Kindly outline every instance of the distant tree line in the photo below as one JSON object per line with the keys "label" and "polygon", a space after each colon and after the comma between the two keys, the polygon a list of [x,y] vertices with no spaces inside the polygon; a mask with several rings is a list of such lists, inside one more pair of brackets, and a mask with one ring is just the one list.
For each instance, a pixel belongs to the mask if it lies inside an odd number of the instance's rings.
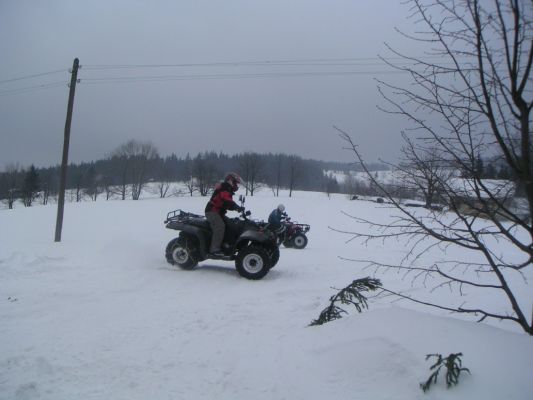
{"label": "distant tree line", "polygon": [[[298,155],[246,152],[234,155],[212,152],[206,152],[179,157],[174,154],[162,157],[153,143],[131,140],[115,148],[103,159],[95,161],[69,165],[66,186],[70,197],[66,200],[76,202],[86,199],[139,199],[143,191],[148,187],[160,197],[175,195],[209,195],[217,181],[221,180],[226,172],[234,171],[240,174],[245,182],[244,189],[247,195],[253,196],[258,189],[270,189],[277,197],[280,189],[289,190],[290,196],[294,190],[333,192],[343,192],[343,187],[333,175],[324,173],[324,171],[335,171],[346,172],[354,169],[354,164],[304,159]],[[0,200],[12,209],[16,201],[20,201],[26,206],[30,206],[36,201],[44,205],[58,193],[60,166],[37,168],[33,165],[25,169],[16,164],[9,164],[0,175]],[[176,193],[172,182],[184,182],[182,192]]]}
{"label": "distant tree line", "polygon": [[[212,152],[206,152],[179,157],[174,154],[162,158],[153,143],[131,140],[112,150],[106,158],[89,163],[69,164],[67,177],[68,201],[78,202],[87,199],[95,201],[99,198],[106,199],[139,199],[143,191],[148,188],[160,197],[183,195],[209,195],[217,181],[221,180],[227,171],[237,171],[245,181],[244,190],[246,195],[253,196],[259,189],[269,189],[278,197],[280,189],[288,190],[291,196],[293,190],[316,191],[354,195],[381,196],[383,192],[371,181],[367,182],[355,179],[350,173],[359,169],[355,164],[304,159],[297,155],[245,152],[234,155]],[[33,165],[26,169],[17,164],[8,164],[0,175],[0,201],[12,209],[17,201],[28,207],[37,201],[41,204],[47,204],[50,198],[58,195],[60,166],[37,168]],[[408,148],[403,150],[406,159],[402,164],[405,173],[415,184],[406,184],[394,189],[395,194],[402,198],[416,198],[420,192],[429,204],[433,199],[431,193],[437,190],[432,184],[430,177],[449,173],[438,163],[414,158]],[[508,168],[493,161],[485,161],[478,155],[473,169],[479,177],[486,179],[513,179],[513,174]],[[378,178],[381,170],[389,169],[382,164],[372,164],[374,178]],[[181,192],[176,192],[174,182],[183,182]],[[470,173],[466,172],[461,175],[468,179]],[[344,176],[340,181],[336,178],[339,174]]]}
{"label": "distant tree line", "polygon": [[[209,195],[215,184],[229,171],[236,171],[243,177],[245,194],[252,196],[260,189],[270,189],[276,197],[281,189],[288,190],[291,196],[293,190],[316,191],[354,195],[381,196],[382,192],[375,184],[355,179],[349,172],[359,170],[354,163],[330,162],[304,159],[297,155],[245,152],[234,155],[212,152],[206,152],[179,157],[174,154],[162,158],[153,143],[131,140],[112,150],[106,158],[88,163],[70,164],[67,176],[68,201],[78,202],[87,199],[139,199],[143,191],[148,188],[160,197],[183,195]],[[37,168],[33,165],[26,169],[17,164],[8,164],[0,175],[0,201],[12,209],[17,201],[28,207],[37,201],[41,204],[47,204],[50,198],[58,195],[60,166]],[[424,198],[430,203],[432,199],[429,193],[436,190],[428,177],[443,174],[442,165],[408,157],[411,153],[405,149],[406,161],[402,164],[405,171],[418,171],[406,173],[417,185],[404,185],[394,190],[397,196],[403,198],[415,198],[420,187]],[[479,155],[474,162],[476,174],[485,179],[513,179],[512,172],[504,166],[489,160],[485,162]],[[387,167],[381,164],[373,164],[375,178]],[[176,192],[174,182],[183,182],[181,192]],[[342,180],[337,179],[337,174],[345,174]],[[468,172],[461,175],[468,178]]]}

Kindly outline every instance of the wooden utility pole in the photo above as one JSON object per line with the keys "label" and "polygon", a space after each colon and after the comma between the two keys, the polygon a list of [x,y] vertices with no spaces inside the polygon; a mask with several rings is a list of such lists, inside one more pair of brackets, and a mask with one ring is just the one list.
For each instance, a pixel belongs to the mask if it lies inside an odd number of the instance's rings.
{"label": "wooden utility pole", "polygon": [[67,168],[71,125],[75,91],[77,80],[77,76],[79,65],[79,59],[75,58],[72,69],[69,95],[67,113],[64,134],[64,142],[60,178],[60,184],[58,198],[58,207],[56,223],[55,238],[55,242],[60,242],[61,238],[63,219]]}

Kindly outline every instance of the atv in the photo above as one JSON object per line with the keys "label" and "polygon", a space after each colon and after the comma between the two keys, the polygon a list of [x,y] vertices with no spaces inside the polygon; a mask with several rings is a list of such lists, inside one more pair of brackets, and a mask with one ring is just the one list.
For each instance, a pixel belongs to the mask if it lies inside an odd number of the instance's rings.
{"label": "atv", "polygon": [[175,210],[168,213],[165,222],[166,228],[180,231],[179,236],[169,242],[166,248],[165,255],[168,262],[173,265],[177,265],[183,269],[190,270],[194,269],[199,262],[210,259],[233,261],[239,274],[248,279],[257,280],[263,278],[278,262],[280,254],[275,234],[267,228],[267,224],[261,221],[255,221],[249,218],[251,213],[243,209],[244,198],[240,196],[242,210],[239,217],[233,218],[225,218],[226,230],[221,250],[224,256],[218,256],[208,253],[210,245],[212,233],[210,225],[205,216],[195,214],[179,210]]}
{"label": "atv", "polygon": [[306,235],[310,229],[310,225],[306,224],[301,224],[296,222],[292,222],[290,217],[286,216],[282,221],[281,228],[276,232],[278,237],[278,244],[282,243],[285,247],[298,249],[302,249],[306,247],[308,243],[308,239]]}

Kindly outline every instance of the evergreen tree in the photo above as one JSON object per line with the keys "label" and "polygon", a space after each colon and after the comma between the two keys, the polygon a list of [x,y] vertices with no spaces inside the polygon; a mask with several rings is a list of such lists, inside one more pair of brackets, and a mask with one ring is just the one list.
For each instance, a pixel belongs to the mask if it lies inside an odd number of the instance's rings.
{"label": "evergreen tree", "polygon": [[496,179],[497,177],[497,172],[495,167],[493,163],[488,163],[486,167],[485,168],[484,175],[483,177],[487,179]]}
{"label": "evergreen tree", "polygon": [[86,185],[85,193],[94,201],[96,201],[98,196],[101,191],[99,185],[100,176],[99,176],[93,163],[92,163],[86,173],[85,178],[85,187]]}
{"label": "evergreen tree", "polygon": [[479,178],[483,178],[485,175],[485,170],[484,163],[480,155],[478,154],[475,161],[475,167],[474,169],[475,173],[475,177]]}
{"label": "evergreen tree", "polygon": [[36,169],[34,165],[32,164],[26,174],[24,178],[23,188],[22,192],[24,205],[27,207],[31,206],[36,197],[38,197],[38,193],[40,188],[40,179]]}

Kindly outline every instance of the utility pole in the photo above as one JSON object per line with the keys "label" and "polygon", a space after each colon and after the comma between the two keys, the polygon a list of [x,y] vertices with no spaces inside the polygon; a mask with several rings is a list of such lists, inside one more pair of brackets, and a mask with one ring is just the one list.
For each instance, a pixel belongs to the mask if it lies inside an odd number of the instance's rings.
{"label": "utility pole", "polygon": [[64,139],[62,160],[60,178],[60,184],[58,198],[58,207],[56,223],[55,238],[55,242],[61,242],[61,237],[63,220],[66,179],[68,160],[68,156],[70,137],[70,133],[74,100],[75,91],[77,80],[77,76],[79,65],[79,59],[75,57],[71,73],[71,78],[69,95],[67,113],[64,134]]}

